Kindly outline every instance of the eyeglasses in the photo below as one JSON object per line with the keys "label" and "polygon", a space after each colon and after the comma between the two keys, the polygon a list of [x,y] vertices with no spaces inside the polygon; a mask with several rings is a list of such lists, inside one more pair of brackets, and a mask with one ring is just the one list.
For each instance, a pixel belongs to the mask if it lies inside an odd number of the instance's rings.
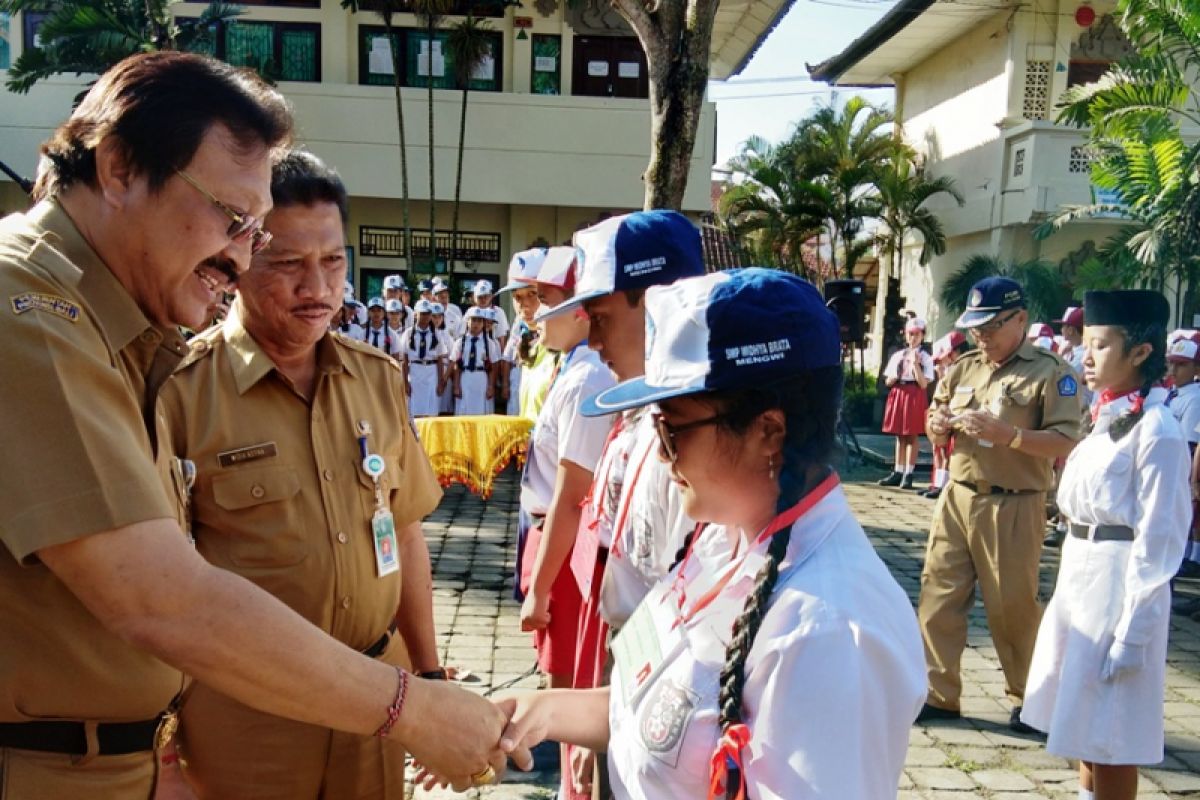
{"label": "eyeglasses", "polygon": [[724,420],[728,415],[720,414],[676,426],[669,425],[661,413],[655,412],[652,417],[661,447],[670,462],[674,463],[678,457],[678,453],[675,443],[675,438],[679,433],[705,426],[716,424]]}
{"label": "eyeglasses", "polygon": [[273,234],[264,230],[262,222],[251,215],[237,212],[218,199],[183,170],[176,170],[177,174],[208,199],[211,203],[232,221],[226,233],[233,242],[250,242],[252,254],[257,254],[269,245]]}
{"label": "eyeglasses", "polygon": [[1018,310],[1014,311],[1002,318],[993,320],[987,323],[975,327],[970,330],[972,334],[977,335],[990,336],[998,331],[1009,321],[1017,316],[1020,312],[1019,308]]}

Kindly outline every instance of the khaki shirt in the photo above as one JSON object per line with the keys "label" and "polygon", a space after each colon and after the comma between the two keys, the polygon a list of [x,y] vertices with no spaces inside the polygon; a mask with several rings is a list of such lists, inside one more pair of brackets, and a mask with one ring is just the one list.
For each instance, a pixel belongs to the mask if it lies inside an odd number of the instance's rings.
{"label": "khaki shirt", "polygon": [[105,721],[149,719],[163,710],[181,686],[181,673],[109,633],[37,558],[37,550],[138,522],[167,518],[181,521],[180,483],[176,460],[147,433],[158,388],[188,349],[176,330],[161,330],[152,325],[56,202],[49,201],[0,222],[0,381],[3,385],[5,418],[0,433],[4,477],[0,482],[0,712],[0,722],[49,717]]}
{"label": "khaki shirt", "polygon": [[[1058,356],[1024,342],[1013,356],[997,368],[979,351],[969,352],[957,361],[938,384],[931,409],[945,404],[954,415],[969,410],[988,411],[1024,430],[1057,432],[1074,441],[1080,440],[1081,401],[1079,384],[1071,367]],[[978,484],[984,483],[1013,490],[1046,491],[1052,487],[1052,460],[1027,454],[1008,447],[1006,442],[995,442],[989,447],[966,435],[956,434],[950,465],[950,479]]]}
{"label": "khaki shirt", "polygon": [[241,324],[237,306],[223,325],[192,340],[192,353],[162,390],[161,405],[177,453],[195,462],[197,477],[191,501],[192,531],[201,554],[212,563],[248,578],[340,641],[358,650],[368,647],[384,633],[398,609],[401,573],[377,578],[371,520],[376,508],[375,483],[363,472],[358,427],[361,420],[369,423],[368,449],[388,462],[381,484],[398,528],[429,515],[443,495],[409,419],[401,366],[376,348],[330,332],[317,344],[318,376],[311,404],[296,392]]}

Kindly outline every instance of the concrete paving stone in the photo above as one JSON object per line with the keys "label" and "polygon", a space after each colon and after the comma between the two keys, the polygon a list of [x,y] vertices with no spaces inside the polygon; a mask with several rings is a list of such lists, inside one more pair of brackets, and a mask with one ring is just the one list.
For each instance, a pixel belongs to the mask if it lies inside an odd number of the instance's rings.
{"label": "concrete paving stone", "polygon": [[940,743],[944,744],[981,747],[987,747],[991,744],[988,739],[986,734],[980,731],[968,728],[937,727],[929,729],[930,735]]}
{"label": "concrete paving stone", "polygon": [[974,790],[976,785],[969,775],[957,769],[946,767],[914,767],[907,771],[914,784],[924,789],[951,790]]}
{"label": "concrete paving stone", "polygon": [[910,767],[938,767],[944,765],[948,759],[947,753],[940,748],[927,746],[921,747],[914,747],[910,746],[907,752],[905,764]]}
{"label": "concrete paving stone", "polygon": [[981,768],[994,767],[1007,760],[1008,751],[993,748],[971,747],[962,747],[956,746],[952,748],[952,753],[956,758]]}
{"label": "concrete paving stone", "polygon": [[1035,784],[1026,777],[1017,772],[1010,770],[978,770],[971,773],[971,778],[982,787],[991,791],[1000,792],[1027,791],[1035,789]]}
{"label": "concrete paving stone", "polygon": [[1192,772],[1186,772],[1168,771],[1156,769],[1144,769],[1139,773],[1144,777],[1152,781],[1161,789],[1171,793],[1200,792],[1200,775]]}
{"label": "concrete paving stone", "polygon": [[934,790],[923,793],[926,800],[986,800],[985,795],[972,790]]}
{"label": "concrete paving stone", "polygon": [[1071,763],[1067,760],[1051,754],[1042,749],[1032,749],[1028,750],[1014,750],[1004,751],[1006,758],[1018,768],[1027,772],[1060,769],[1071,770]]}

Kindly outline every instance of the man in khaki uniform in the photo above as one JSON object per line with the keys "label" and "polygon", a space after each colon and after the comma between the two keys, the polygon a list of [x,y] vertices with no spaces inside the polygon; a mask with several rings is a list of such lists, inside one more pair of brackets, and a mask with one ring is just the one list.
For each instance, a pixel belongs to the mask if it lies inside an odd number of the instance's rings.
{"label": "man in khaki uniform", "polygon": [[[339,308],[345,276],[344,233],[348,197],[340,179],[313,155],[295,150],[273,168],[272,209],[263,226],[273,236],[271,247],[253,258],[250,270],[240,279],[238,298],[226,323],[192,340],[192,353],[162,389],[161,409],[177,454],[194,462],[197,476],[190,511],[197,549],[209,562],[248,578],[344,644],[382,660],[440,678],[433,625],[430,565],[420,520],[437,507],[442,492],[410,425],[401,368],[379,349],[328,331],[328,319]],[[188,691],[181,710],[180,749],[187,776],[205,798],[403,798],[403,751],[396,742],[333,731],[259,712],[197,682]],[[379,541],[380,557],[398,556],[378,566],[371,520],[381,511],[391,513],[396,537]],[[383,458],[378,490],[364,466],[363,448]]]}
{"label": "man in khaki uniform", "polygon": [[405,674],[334,641],[260,588],[201,559],[180,527],[190,471],[175,455],[153,412],[159,386],[187,350],[175,326],[201,327],[210,307],[269,239],[256,219],[269,211],[272,151],[289,138],[292,119],[278,92],[238,70],[202,56],[163,51],[130,57],[104,75],[42,149],[34,209],[0,221],[0,381],[8,388],[0,444],[4,465],[0,505],[0,797],[60,800],[149,797],[154,787],[156,730],[183,683],[182,672],[261,710],[352,733],[370,734],[395,717],[390,736],[460,787],[485,778],[488,763],[500,768],[503,715],[481,698],[446,684],[412,677],[401,705],[395,701]]}
{"label": "man in khaki uniform", "polygon": [[988,278],[974,285],[957,326],[969,330],[979,348],[962,357],[939,383],[927,420],[927,433],[934,446],[944,445],[954,435],[949,481],[935,510],[922,576],[918,615],[925,645],[930,687],[928,700],[917,721],[960,717],[960,659],[967,640],[968,618],[979,583],[990,631],[1006,680],[1006,693],[1014,704],[1009,726],[1018,733],[1031,731],[1019,718],[1030,660],[1041,614],[1038,598],[1038,569],[1045,524],[1045,494],[1051,488],[1053,459],[1067,456],[1081,435],[1079,385],[1070,366],[1055,354],[1034,347],[1024,339],[1028,324],[1023,289],[1008,278]]}

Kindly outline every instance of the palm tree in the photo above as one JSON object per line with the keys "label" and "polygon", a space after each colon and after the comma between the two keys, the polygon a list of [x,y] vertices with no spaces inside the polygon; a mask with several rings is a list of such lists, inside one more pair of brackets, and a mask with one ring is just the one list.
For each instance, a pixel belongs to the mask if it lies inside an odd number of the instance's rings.
{"label": "palm tree", "polygon": [[468,15],[464,20],[452,26],[448,36],[447,47],[453,68],[456,83],[461,91],[461,105],[454,200],[453,204],[450,269],[452,273],[458,253],[458,238],[463,166],[469,87],[471,77],[480,64],[492,54],[492,41],[490,25],[487,20]]}
{"label": "palm tree", "polygon": [[743,144],[741,152],[728,162],[736,182],[721,196],[720,207],[721,223],[755,262],[812,278],[804,258],[806,250],[824,230],[832,197],[825,187],[801,174],[786,145],[772,145],[761,137],[753,136]]}
{"label": "palm tree", "polygon": [[1032,320],[1044,322],[1055,318],[1070,302],[1072,295],[1071,288],[1064,281],[1060,272],[1055,266],[1038,259],[1019,262],[1003,262],[992,256],[976,255],[967,259],[961,268],[947,279],[940,292],[941,304],[955,315],[964,311],[969,291],[974,284],[987,277],[1002,276],[1011,278],[1020,284],[1025,291],[1028,311]]}
{"label": "palm tree", "polygon": [[453,0],[411,0],[412,9],[424,26],[427,34],[427,73],[426,77],[428,118],[428,143],[430,268],[433,269],[437,259],[435,197],[435,133],[434,110],[434,45],[437,31],[442,19],[453,7]]}
{"label": "palm tree", "polygon": [[[395,14],[403,10],[404,0],[373,0],[374,7],[383,24],[392,60],[393,84],[398,130],[401,182],[401,205],[405,261],[411,269],[413,263],[412,230],[410,218],[406,136],[402,95],[400,50],[393,19]],[[341,7],[355,13],[359,11],[359,0],[341,0]]]}
{"label": "palm tree", "polygon": [[[156,50],[192,50],[212,43],[212,32],[219,23],[231,21],[244,12],[238,6],[214,0],[196,18],[178,19],[171,11],[177,0],[107,0],[101,3],[94,0],[0,0],[0,13],[13,14],[20,12],[48,14],[40,26],[37,46],[24,51],[8,71],[6,87],[15,93],[27,93],[38,81],[60,74],[101,74],[126,57],[137,53]],[[76,105],[86,92],[76,96]]]}
{"label": "palm tree", "polygon": [[946,248],[946,236],[940,220],[925,204],[931,199],[942,194],[950,195],[961,207],[965,201],[951,178],[946,176],[928,177],[922,169],[914,164],[911,151],[899,143],[887,167],[876,178],[875,185],[880,207],[880,220],[885,227],[876,240],[891,256],[891,273],[897,277],[903,274],[904,243],[913,233],[921,237],[922,247],[917,261],[923,266],[928,265],[934,255],[944,255]]}
{"label": "palm tree", "polygon": [[786,146],[799,165],[801,172],[827,189],[832,199],[828,212],[827,231],[830,237],[832,262],[836,270],[840,257],[846,277],[853,277],[852,247],[863,229],[864,219],[879,216],[880,206],[873,188],[878,177],[889,162],[895,146],[890,128],[895,119],[889,110],[873,106],[861,97],[852,97],[840,111],[832,105],[822,106],[811,116],[801,121]]}

